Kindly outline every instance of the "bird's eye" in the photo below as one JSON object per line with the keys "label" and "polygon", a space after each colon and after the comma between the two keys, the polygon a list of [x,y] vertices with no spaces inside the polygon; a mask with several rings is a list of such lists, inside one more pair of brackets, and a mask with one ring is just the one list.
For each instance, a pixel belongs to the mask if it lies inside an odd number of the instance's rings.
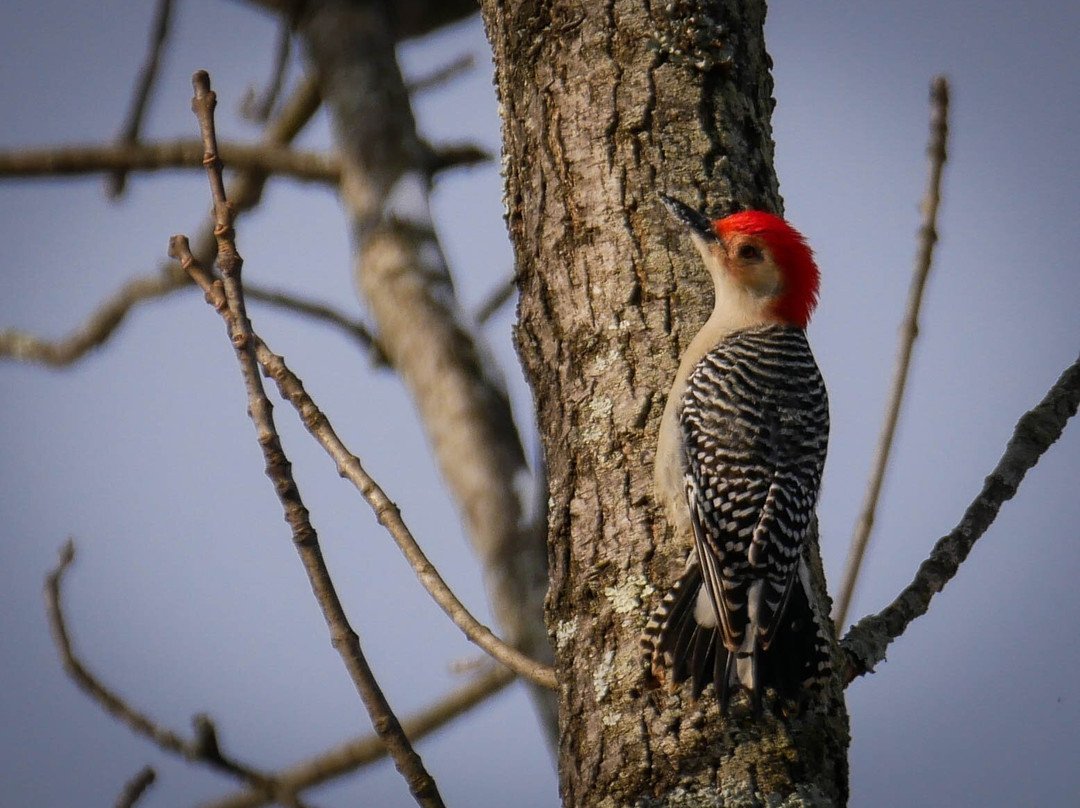
{"label": "bird's eye", "polygon": [[738,248],[738,257],[747,261],[758,261],[762,260],[763,256],[760,248],[752,244],[744,244]]}

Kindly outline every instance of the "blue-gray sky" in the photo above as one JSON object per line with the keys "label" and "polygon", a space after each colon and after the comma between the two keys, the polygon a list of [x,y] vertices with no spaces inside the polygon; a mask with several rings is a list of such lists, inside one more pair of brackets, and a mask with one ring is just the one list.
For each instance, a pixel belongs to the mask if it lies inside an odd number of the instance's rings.
{"label": "blue-gray sky", "polygon": [[[925,169],[928,81],[942,71],[954,82],[952,133],[937,261],[928,291],[913,373],[871,554],[851,616],[879,609],[907,582],[935,539],[952,528],[996,461],[1018,416],[1037,401],[1080,348],[1079,130],[1080,8],[1070,2],[988,3],[821,4],[773,2],[766,31],[775,69],[777,167],[789,218],[815,245],[824,276],[822,303],[810,333],[830,389],[833,433],[820,511],[827,569],[837,583],[877,434],[910,275]],[[66,589],[71,628],[85,660],[134,702],[179,729],[198,711],[213,714],[229,751],[268,768],[285,765],[368,729],[367,719],[331,647],[261,466],[233,357],[219,320],[192,291],[137,310],[110,344],[68,371],[0,365],[0,604],[0,782],[11,805],[110,805],[125,780],[148,761],[160,771],[146,806],[191,804],[229,789],[228,781],[164,757],[77,693],[54,658],[42,609],[41,580],[70,534],[80,549]],[[1080,802],[1080,635],[1079,434],[1075,423],[1032,473],[954,581],[872,675],[850,686],[852,806],[1054,805]],[[203,175],[191,173],[135,177],[123,202],[105,204],[99,179],[0,184],[0,324],[59,337],[123,280],[155,269],[173,232],[195,233],[209,206]],[[142,56],[153,5],[136,1],[83,4],[17,1],[6,5],[0,35],[1,147],[103,141],[116,133]],[[460,681],[447,664],[478,656],[428,599],[368,511],[281,407],[283,434],[341,592],[391,701],[404,716]],[[486,616],[482,585],[400,385],[331,331],[254,307],[256,326],[290,363],[384,487],[462,599]],[[230,141],[256,134],[234,114],[242,92],[268,75],[275,32],[270,19],[238,3],[182,1],[146,130],[149,137],[194,136],[189,78],[208,68],[220,97],[219,131]],[[557,802],[555,774],[523,691],[517,685],[419,747],[450,805],[547,807]],[[355,311],[343,217],[332,193],[279,181],[239,231],[248,278],[313,294]],[[497,165],[445,177],[434,195],[435,216],[464,301],[474,305],[511,270]],[[407,73],[419,76],[466,51],[477,55],[478,69],[416,103],[421,127],[433,140],[474,140],[497,151],[500,132],[481,25],[474,20],[402,49]],[[313,796],[323,806],[412,804],[398,774],[385,762]],[[527,417],[527,393],[509,344],[509,308],[486,330],[512,384],[518,412]],[[322,120],[302,142],[320,148],[329,140]]]}

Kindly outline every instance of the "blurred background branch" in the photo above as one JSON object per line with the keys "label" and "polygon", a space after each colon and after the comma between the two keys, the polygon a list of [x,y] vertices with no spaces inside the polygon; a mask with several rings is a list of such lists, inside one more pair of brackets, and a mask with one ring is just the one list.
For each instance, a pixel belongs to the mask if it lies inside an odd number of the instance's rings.
{"label": "blurred background branch", "polygon": [[[147,108],[159,69],[162,53],[167,39],[172,9],[172,0],[158,0],[151,25],[150,41],[145,60],[137,78],[130,108],[127,117],[121,127],[120,134],[117,140],[117,146],[120,150],[137,144]],[[106,195],[112,198],[116,198],[122,195],[126,185],[127,167],[122,165],[117,167],[106,183]]]}
{"label": "blurred background branch", "polygon": [[[386,746],[376,734],[349,741],[278,772],[275,777],[281,784],[297,792],[330,781],[383,758],[387,753]],[[514,674],[507,668],[497,666],[489,672],[480,676],[443,697],[423,710],[402,720],[402,728],[414,744],[499,692],[514,680]],[[199,808],[255,808],[267,804],[267,798],[258,791],[251,790],[244,792],[238,792],[204,804]]]}

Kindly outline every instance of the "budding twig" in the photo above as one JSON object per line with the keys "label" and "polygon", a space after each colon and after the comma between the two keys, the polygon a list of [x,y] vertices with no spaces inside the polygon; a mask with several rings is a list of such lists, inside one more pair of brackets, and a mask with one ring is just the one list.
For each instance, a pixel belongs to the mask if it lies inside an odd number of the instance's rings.
{"label": "budding twig", "polygon": [[[331,635],[332,643],[342,658],[374,726],[417,803],[425,808],[444,808],[438,788],[406,736],[366,660],[358,636],[349,623],[324,560],[315,529],[311,523],[275,425],[271,405],[263,387],[256,355],[256,339],[247,316],[241,279],[243,261],[235,246],[232,211],[226,196],[218,152],[213,113],[217,102],[206,71],[197,71],[193,78],[195,95],[191,106],[198,119],[204,142],[204,162],[211,191],[221,280],[210,282],[215,309],[223,316],[240,365],[248,397],[250,414],[264,458],[265,468],[281,503],[297,549]],[[169,250],[203,286],[209,274],[194,261],[184,236],[173,237]]]}

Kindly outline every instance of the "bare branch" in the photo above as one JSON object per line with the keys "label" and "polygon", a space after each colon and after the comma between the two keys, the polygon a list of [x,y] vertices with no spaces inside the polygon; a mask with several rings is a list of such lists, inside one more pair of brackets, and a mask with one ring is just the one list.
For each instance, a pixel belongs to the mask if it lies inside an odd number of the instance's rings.
{"label": "bare branch", "polygon": [[12,329],[0,330],[0,356],[26,362],[35,362],[56,367],[72,364],[94,348],[104,343],[120,325],[132,307],[138,303],[163,296],[187,285],[187,280],[166,270],[159,275],[132,279],[97,308],[84,323],[67,336],[57,341],[49,341],[39,337]]}
{"label": "bare branch", "polygon": [[[141,143],[58,147],[0,152],[0,178],[54,177],[100,173],[106,171],[156,171],[183,168],[202,169],[202,144],[195,140],[177,140],[157,143]],[[340,178],[339,162],[336,156],[314,152],[299,152],[277,144],[221,144],[221,153],[234,169],[284,176],[300,181],[336,184]]]}
{"label": "bare branch", "polygon": [[[137,81],[131,107],[118,139],[118,144],[121,148],[133,145],[137,142],[150,93],[156,79],[162,51],[167,37],[172,5],[171,0],[158,0],[154,18],[151,27],[151,39],[145,61]],[[114,198],[118,197],[123,193],[126,183],[126,170],[120,168],[110,177],[106,184],[106,194]]]}
{"label": "bare branch", "polygon": [[918,333],[918,318],[926,282],[932,265],[933,251],[938,238],[937,217],[941,196],[941,182],[947,152],[949,86],[946,79],[938,75],[931,84],[931,136],[927,151],[929,159],[929,177],[927,190],[921,206],[923,219],[919,234],[919,246],[904,319],[900,331],[900,341],[890,394],[861,512],[857,522],[845,567],[833,617],[839,631],[844,626],[872,529],[877,505],[889,458],[907,380],[914,343]]}
{"label": "bare branch", "polygon": [[[186,273],[180,278],[164,271],[161,275],[133,278],[109,299],[104,302],[74,331],[64,338],[54,341],[13,329],[0,330],[0,357],[58,367],[73,364],[94,348],[104,343],[121,323],[131,308],[138,303],[164,296],[191,283]],[[375,366],[385,366],[386,360],[377,341],[363,323],[328,305],[286,292],[266,289],[252,285],[245,287],[247,297],[287,311],[337,327],[371,354]]]}
{"label": "bare branch", "polygon": [[453,144],[437,147],[430,147],[426,162],[427,170],[433,175],[449,170],[491,162],[492,154],[475,144],[464,143],[462,144]]}
{"label": "bare branch", "polygon": [[146,766],[126,783],[115,804],[116,808],[132,808],[154,782],[157,775],[151,766]]}
{"label": "bare branch", "polygon": [[[0,330],[0,356],[25,361],[39,362],[52,366],[68,365],[80,359],[90,350],[102,344],[112,335],[134,305],[169,294],[190,284],[188,274],[175,262],[167,262],[157,275],[132,279],[108,299],[68,336],[54,342],[14,330]],[[275,120],[268,125],[263,136],[263,143],[268,146],[279,146],[289,143],[313,116],[321,101],[317,80],[309,76],[292,95]],[[235,177],[230,187],[234,216],[255,207],[260,200],[268,175],[265,171],[252,169]],[[211,222],[197,238],[193,252],[207,263],[212,261],[217,248]],[[265,292],[266,297],[278,295],[281,305],[302,311],[318,304],[310,304],[296,297],[286,302],[287,295]],[[201,166],[202,150],[200,142],[198,149],[198,161]]]}
{"label": "bare branch", "polygon": [[283,18],[279,25],[278,38],[275,51],[274,67],[268,84],[260,99],[254,88],[250,88],[241,103],[241,114],[249,120],[260,122],[267,121],[281,93],[291,51],[292,35],[295,22],[295,11],[292,16]]}
{"label": "bare branch", "polygon": [[[295,792],[327,782],[382,758],[387,754],[385,746],[377,735],[368,735],[345,743],[277,773],[278,781]],[[514,674],[502,666],[451,692],[429,707],[402,721],[402,728],[413,743],[448,723],[503,689],[514,679]],[[244,791],[204,804],[199,808],[255,808],[266,804],[266,798],[256,791]]]}
{"label": "bare branch", "polygon": [[472,54],[467,53],[456,58],[442,67],[428,74],[409,82],[406,88],[410,94],[418,94],[439,88],[444,84],[475,67],[475,60]]}
{"label": "bare branch", "polygon": [[[340,440],[329,421],[303,387],[303,383],[287,366],[282,357],[272,352],[263,340],[255,334],[245,338],[234,334],[233,340],[250,339],[258,362],[265,374],[274,380],[282,397],[293,405],[309,432],[336,462],[339,473],[353,483],[372,507],[378,520],[389,532],[429,593],[467,637],[495,659],[523,677],[545,688],[556,689],[553,669],[529,658],[497,637],[468,611],[430,562],[404,522],[397,507],[364,469],[360,461]],[[224,316],[228,305],[221,282],[216,279],[192,257],[183,236],[175,236],[170,246],[170,254],[176,256],[205,293],[209,303]]]}
{"label": "bare branch", "polygon": [[209,746],[198,738],[188,742],[178,734],[160,725],[131,706],[90,672],[76,656],[72,646],[61,604],[61,589],[63,576],[75,557],[74,543],[70,540],[61,548],[58,566],[46,577],[45,596],[47,613],[54,642],[65,670],[77,685],[104,709],[135,732],[146,737],[163,750],[179,756],[189,761],[201,763],[245,781],[261,792],[284,805],[304,808],[304,803],[275,782],[272,777],[224,755],[216,744]]}
{"label": "bare branch", "polygon": [[[215,307],[224,318],[241,367],[249,402],[249,410],[264,457],[266,474],[273,482],[314,593],[323,612],[335,648],[339,652],[375,727],[418,804],[427,808],[444,808],[435,782],[410,744],[364,657],[358,636],[349,623],[335,589],[321,552],[316,531],[311,524],[275,426],[271,404],[264,391],[255,354],[256,339],[247,316],[241,282],[242,260],[235,246],[232,212],[226,198],[220,159],[217,152],[213,113],[216,101],[206,71],[197,71],[193,78],[195,95],[191,105],[200,123],[206,155],[204,160],[214,203],[215,234],[218,241],[218,265],[221,275],[222,300],[215,301]],[[194,262],[184,237],[174,237],[170,254],[204,279],[209,275]]]}
{"label": "bare branch", "polygon": [[[475,0],[394,0],[390,34],[394,42],[423,36],[439,28],[464,19],[477,13],[478,9]],[[250,4],[287,17],[296,15],[307,4],[301,0],[246,0]]]}
{"label": "bare branch", "polygon": [[951,532],[936,543],[928,559],[923,562],[913,580],[888,607],[878,614],[863,618],[847,634],[840,644],[847,661],[846,682],[873,670],[875,665],[884,659],[888,645],[903,633],[912,621],[926,612],[932,597],[952,579],[976,542],[994,521],[1003,503],[1014,496],[1026,473],[1061,435],[1068,420],[1075,415],[1080,404],[1080,357],[1059,378],[1041,402],[1020,419],[1000,461],[986,480],[982,490],[966,511],[960,522]]}
{"label": "bare branch", "polygon": [[517,275],[512,275],[494,288],[476,310],[474,317],[478,324],[483,325],[506,303],[512,298],[517,289]]}
{"label": "bare branch", "polygon": [[553,669],[532,659],[501,640],[474,617],[455,595],[425,555],[401,517],[399,509],[364,469],[358,458],[347,449],[334,432],[330,423],[303,388],[302,383],[287,367],[281,357],[274,354],[261,342],[257,347],[259,358],[265,372],[277,383],[281,395],[296,408],[308,430],[337,463],[339,473],[353,483],[372,507],[379,522],[389,531],[424,586],[438,604],[469,639],[498,661],[535,684],[554,690],[557,686]]}
{"label": "bare branch", "polygon": [[353,338],[365,349],[371,352],[373,362],[379,366],[386,365],[386,359],[377,341],[366,326],[358,320],[351,318],[343,312],[330,306],[300,297],[287,292],[270,290],[245,284],[244,290],[246,298],[253,299],[296,314],[307,316],[337,327]]}

